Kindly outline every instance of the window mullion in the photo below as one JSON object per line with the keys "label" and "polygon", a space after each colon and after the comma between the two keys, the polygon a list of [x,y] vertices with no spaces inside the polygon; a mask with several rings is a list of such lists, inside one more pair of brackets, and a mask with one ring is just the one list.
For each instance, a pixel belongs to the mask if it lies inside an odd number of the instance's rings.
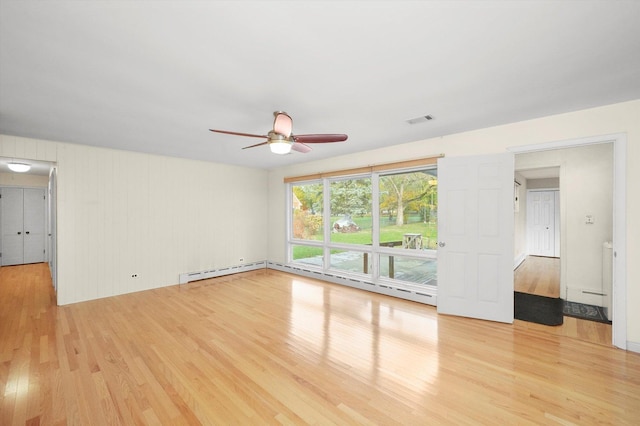
{"label": "window mullion", "polygon": [[292,211],[292,184],[288,183],[285,187],[286,206],[287,206],[285,215],[286,225],[286,231],[287,249],[286,256],[287,262],[293,262],[293,253],[292,246],[291,242],[293,241],[292,216],[293,216]]}
{"label": "window mullion", "polygon": [[379,215],[380,211],[379,204],[379,174],[374,172],[371,177],[372,199],[372,255],[372,277],[375,282],[379,277],[379,258],[378,254],[379,242]]}
{"label": "window mullion", "polygon": [[323,271],[329,269],[330,261],[330,251],[331,225],[331,213],[330,209],[331,205],[331,194],[329,180],[328,178],[322,178],[323,190],[323,223],[324,225],[323,230],[324,234],[323,267]]}

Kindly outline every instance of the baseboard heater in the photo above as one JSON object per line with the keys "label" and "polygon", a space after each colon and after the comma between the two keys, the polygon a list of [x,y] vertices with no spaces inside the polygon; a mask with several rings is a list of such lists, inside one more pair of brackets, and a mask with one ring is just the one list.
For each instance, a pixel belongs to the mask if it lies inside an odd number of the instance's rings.
{"label": "baseboard heater", "polygon": [[186,284],[190,282],[267,268],[323,280],[359,289],[413,301],[434,306],[437,306],[437,296],[429,293],[403,288],[399,288],[386,284],[375,284],[371,282],[353,278],[349,278],[320,271],[305,269],[305,268],[269,261],[261,261],[239,265],[202,271],[179,274],[179,284]]}
{"label": "baseboard heater", "polygon": [[179,275],[179,284],[185,284],[194,281],[212,278],[243,272],[267,268],[267,261],[259,261],[256,262],[215,269],[189,273],[184,273]]}
{"label": "baseboard heater", "polygon": [[434,306],[437,306],[437,296],[432,294],[404,288],[398,288],[388,284],[376,284],[369,281],[361,280],[353,278],[349,278],[320,271],[312,270],[301,267],[275,262],[268,261],[266,266],[270,269],[278,270],[312,278],[319,279],[359,289],[413,301]]}

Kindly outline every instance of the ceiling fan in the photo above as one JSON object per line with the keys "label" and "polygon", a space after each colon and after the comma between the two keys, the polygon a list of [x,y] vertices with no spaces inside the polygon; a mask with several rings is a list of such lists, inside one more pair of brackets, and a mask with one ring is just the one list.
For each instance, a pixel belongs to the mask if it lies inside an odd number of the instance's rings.
{"label": "ceiling fan", "polygon": [[317,143],[326,143],[347,141],[348,136],[344,134],[316,134],[292,135],[292,119],[287,113],[280,111],[275,111],[273,129],[268,132],[267,135],[259,135],[237,132],[213,129],[210,129],[212,132],[249,137],[266,138],[266,141],[256,144],[244,147],[242,149],[251,148],[264,145],[268,145],[273,153],[280,154],[287,154],[292,150],[303,153],[307,153],[313,149],[306,144]]}

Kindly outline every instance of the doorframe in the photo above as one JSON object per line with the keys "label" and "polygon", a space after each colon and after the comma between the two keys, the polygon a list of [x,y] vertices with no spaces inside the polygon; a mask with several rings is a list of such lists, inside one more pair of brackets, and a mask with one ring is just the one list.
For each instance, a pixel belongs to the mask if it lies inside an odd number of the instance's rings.
{"label": "doorframe", "polygon": [[614,247],[613,276],[613,297],[612,342],[613,346],[627,350],[627,316],[626,297],[627,293],[626,272],[627,258],[626,217],[626,168],[627,136],[625,132],[605,135],[549,142],[528,145],[508,147],[507,150],[515,154],[534,152],[591,145],[607,143],[613,143],[613,243]]}
{"label": "doorframe", "polygon": [[49,180],[47,190],[48,194],[47,201],[48,201],[47,208],[48,215],[47,220],[47,232],[48,260],[53,287],[57,298],[57,274],[57,204],[57,165],[53,164],[49,173]]}

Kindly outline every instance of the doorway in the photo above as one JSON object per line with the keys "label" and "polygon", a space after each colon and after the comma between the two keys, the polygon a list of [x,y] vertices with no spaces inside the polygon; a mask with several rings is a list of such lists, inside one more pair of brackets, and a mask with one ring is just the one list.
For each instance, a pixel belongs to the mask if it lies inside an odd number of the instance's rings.
{"label": "doorway", "polygon": [[[11,264],[42,262],[48,261],[51,273],[55,284],[55,272],[57,264],[56,247],[56,204],[55,199],[56,185],[54,163],[27,159],[0,157],[0,186],[3,194],[15,196],[16,205],[20,205],[19,199],[22,198],[22,232],[16,229],[10,233],[22,237],[22,258]],[[31,167],[27,172],[19,173],[11,171],[7,165],[12,162],[18,162],[27,164]],[[3,236],[4,218],[0,216],[0,247],[4,247]],[[33,232],[30,224],[34,221],[40,223],[42,218],[42,231]],[[4,202],[4,207],[0,208],[0,213],[9,204]],[[30,203],[37,203],[38,207],[30,206]],[[14,214],[17,219],[20,215],[20,211]],[[8,265],[4,261],[0,261],[0,265]],[[17,253],[20,247],[19,241]]]}
{"label": "doorway", "polygon": [[[537,262],[536,273],[539,277],[547,273],[551,277],[559,271],[559,292],[562,299],[593,305],[604,306],[606,295],[611,296],[614,288],[604,289],[606,268],[603,264],[603,245],[617,238],[625,238],[620,227],[625,225],[619,218],[624,216],[624,205],[620,206],[620,199],[624,199],[623,186],[616,187],[617,164],[624,163],[625,139],[621,136],[614,136],[527,147],[516,151],[515,179],[520,185],[520,190],[528,195],[519,201],[527,206],[519,211],[525,211],[528,218],[519,220],[516,211],[515,244],[515,268]],[[626,348],[626,314],[623,304],[613,304],[618,310],[613,327],[616,331],[610,339],[616,347]],[[536,176],[547,181],[540,186],[529,173],[540,171],[547,173],[555,169],[557,177],[549,176]],[[618,289],[626,289],[624,279],[618,279]],[[622,257],[617,266],[618,270],[625,269]],[[523,222],[530,225],[523,231]],[[530,256],[544,256],[537,260]],[[560,262],[552,262],[555,257]],[[555,177],[557,184],[552,183]]]}

